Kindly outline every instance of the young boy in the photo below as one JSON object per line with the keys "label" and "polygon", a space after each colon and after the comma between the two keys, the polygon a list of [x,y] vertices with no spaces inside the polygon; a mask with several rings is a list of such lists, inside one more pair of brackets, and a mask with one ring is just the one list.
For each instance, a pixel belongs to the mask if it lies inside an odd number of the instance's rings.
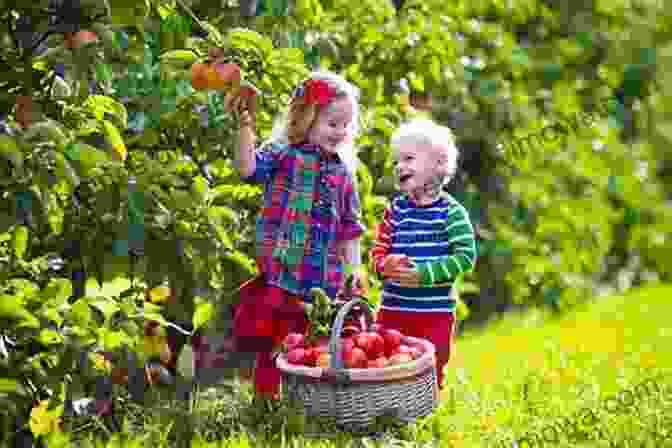
{"label": "young boy", "polygon": [[454,329],[457,292],[451,287],[459,275],[474,268],[476,257],[475,236],[468,214],[464,207],[442,189],[456,172],[458,153],[451,130],[426,119],[418,119],[401,126],[392,137],[391,144],[395,161],[395,174],[400,194],[392,199],[377,230],[377,240],[371,252],[371,258],[375,270],[384,280],[381,309],[377,319],[384,327],[395,328],[407,335],[432,341],[437,351],[438,387],[443,388],[443,368],[448,363]]}

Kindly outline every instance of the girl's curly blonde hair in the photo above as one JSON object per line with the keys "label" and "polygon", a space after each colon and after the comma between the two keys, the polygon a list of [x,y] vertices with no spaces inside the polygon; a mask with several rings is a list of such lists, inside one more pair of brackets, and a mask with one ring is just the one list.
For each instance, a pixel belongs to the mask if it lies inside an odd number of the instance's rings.
{"label": "girl's curly blonde hair", "polygon": [[287,115],[287,139],[289,144],[299,144],[305,141],[309,131],[318,116],[319,106],[315,104],[307,104],[300,98],[295,98],[291,103]]}

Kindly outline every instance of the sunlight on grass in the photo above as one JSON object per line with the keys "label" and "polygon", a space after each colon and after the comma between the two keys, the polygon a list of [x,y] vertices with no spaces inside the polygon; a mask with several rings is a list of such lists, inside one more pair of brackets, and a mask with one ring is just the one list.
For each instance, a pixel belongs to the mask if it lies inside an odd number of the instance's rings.
{"label": "sunlight on grass", "polygon": [[[297,419],[295,411],[281,406],[276,409],[255,409],[251,402],[251,385],[243,385],[233,394],[216,391],[203,391],[196,415],[190,417],[199,426],[195,432],[205,438],[191,447],[278,447],[335,448],[364,447],[465,448],[478,447],[511,448],[513,441],[548,430],[562,418],[575,416],[577,412],[595,408],[597,420],[581,430],[576,440],[562,434],[562,440],[544,446],[573,447],[617,446],[646,446],[665,447],[660,438],[665,436],[672,443],[672,419],[666,420],[672,413],[672,388],[657,390],[641,399],[626,412],[616,413],[604,410],[605,399],[620,391],[629,390],[655,374],[672,371],[672,330],[668,322],[672,306],[668,299],[672,290],[669,286],[639,290],[622,297],[603,298],[559,318],[539,310],[531,310],[523,314],[510,314],[482,330],[468,332],[456,343],[456,350],[446,370],[446,385],[440,405],[433,415],[419,421],[415,425],[388,429],[382,439],[354,439],[331,427],[321,427],[313,421]],[[146,409],[140,427],[147,434],[159,434],[165,426],[164,420],[151,418],[151,410]],[[632,440],[644,440],[647,445]]]}
{"label": "sunlight on grass", "polygon": [[[515,427],[527,427],[539,418],[568,415],[611,394],[648,377],[655,372],[672,368],[672,331],[667,317],[672,311],[672,304],[668,299],[672,290],[669,286],[651,288],[635,291],[625,296],[602,299],[557,319],[537,310],[523,315],[510,314],[482,330],[467,333],[457,342],[457,354],[450,362],[446,375],[449,386],[442,396],[445,401],[453,394],[464,403],[457,412],[462,417],[444,419],[471,436],[470,443],[489,436],[495,431],[487,431],[486,427],[514,427],[516,435],[526,432]],[[496,425],[486,418],[487,412],[499,408],[516,408],[509,412],[494,412],[498,416]],[[470,403],[470,397],[478,396],[478,403]]]}

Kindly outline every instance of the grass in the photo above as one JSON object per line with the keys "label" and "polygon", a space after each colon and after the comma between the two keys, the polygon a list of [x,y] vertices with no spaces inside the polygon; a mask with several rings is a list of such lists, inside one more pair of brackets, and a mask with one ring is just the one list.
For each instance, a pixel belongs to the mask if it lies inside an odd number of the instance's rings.
{"label": "grass", "polygon": [[[558,419],[588,408],[596,409],[598,420],[582,426],[572,441],[562,434],[559,441],[544,446],[574,447],[651,446],[659,447],[672,446],[672,420],[664,415],[672,416],[672,387],[643,398],[621,412],[604,411],[604,399],[656,375],[663,375],[660,384],[672,384],[667,376],[672,370],[672,326],[668,321],[672,311],[672,286],[658,286],[635,291],[623,296],[600,299],[559,318],[538,310],[508,315],[482,329],[468,332],[457,342],[456,352],[446,371],[447,385],[443,392],[441,405],[435,414],[410,427],[390,430],[382,440],[352,439],[338,433],[339,440],[305,438],[298,434],[309,430],[310,424],[292,417],[292,411],[283,407],[272,410],[255,409],[250,403],[251,395],[248,388],[243,387],[234,396],[209,390],[213,397],[201,398],[199,408],[173,421],[191,421],[211,442],[202,441],[192,446],[241,448],[246,446],[323,448],[384,446],[445,447],[512,447],[512,441],[544,428]],[[141,432],[153,440],[145,446],[162,446],[148,435],[166,431],[165,408],[146,411]],[[129,432],[138,435],[140,427]]]}
{"label": "grass", "polygon": [[[469,433],[472,444],[463,446],[476,446],[484,440],[494,443],[491,430],[504,435],[521,435],[537,423],[547,422],[559,417],[568,416],[588,406],[599,406],[599,399],[607,397],[658,373],[664,374],[672,369],[672,329],[667,319],[672,309],[669,299],[672,289],[667,285],[632,292],[624,296],[608,298],[582,307],[558,319],[540,312],[510,315],[481,331],[466,334],[457,347],[457,352],[447,372],[447,382],[451,385],[446,392],[447,398],[459,402],[459,410],[455,416],[445,419],[456,425],[458,431]],[[670,405],[672,398],[669,394],[653,406]],[[470,395],[479,397],[474,405],[466,405]]]}

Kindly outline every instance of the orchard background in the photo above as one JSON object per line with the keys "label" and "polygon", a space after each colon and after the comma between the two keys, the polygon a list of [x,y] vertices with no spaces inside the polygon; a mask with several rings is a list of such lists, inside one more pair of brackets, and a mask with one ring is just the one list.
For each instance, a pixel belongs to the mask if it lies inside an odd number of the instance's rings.
{"label": "orchard background", "polygon": [[[459,175],[448,188],[469,210],[478,234],[479,258],[476,271],[462,279],[461,329],[477,328],[510,308],[541,308],[558,315],[597,299],[653,283],[670,282],[669,239],[672,232],[672,96],[672,14],[660,1],[450,0],[242,0],[238,1],[39,0],[32,2],[0,1],[0,184],[0,410],[4,443],[64,444],[91,434],[109,438],[113,432],[143,433],[142,407],[158,409],[159,432],[149,431],[152,447],[164,439],[182,443],[212,422],[199,414],[196,395],[185,409],[174,405],[171,387],[144,390],[145,361],[156,357],[168,364],[189,365],[193,335],[226,333],[236,288],[255,273],[252,255],[253,223],[262,190],[241,183],[231,165],[237,134],[234,118],[223,111],[223,93],[214,80],[195,91],[192,85],[192,66],[212,60],[240,65],[244,79],[259,90],[258,132],[268,137],[274,116],[284,108],[292,89],[313,67],[339,71],[362,89],[363,131],[359,143],[358,181],[368,230],[363,249],[369,250],[381,212],[392,190],[389,136],[413,111],[405,108],[398,84],[403,77],[410,82],[412,103],[455,131],[462,154]],[[580,113],[594,117],[574,132],[547,141],[521,159],[504,151],[508,143]],[[97,412],[82,423],[74,417],[73,401],[100,393]],[[32,409],[42,409],[42,427],[27,425]],[[380,283],[370,275],[372,300],[377,301]],[[191,382],[194,373],[180,367],[178,377]],[[135,405],[125,395],[137,379]],[[131,415],[136,427],[128,428],[122,417]],[[145,321],[161,322],[147,333]],[[167,334],[171,338],[170,351],[163,353]],[[169,425],[184,418],[193,425]],[[118,364],[138,367],[119,371]]]}

